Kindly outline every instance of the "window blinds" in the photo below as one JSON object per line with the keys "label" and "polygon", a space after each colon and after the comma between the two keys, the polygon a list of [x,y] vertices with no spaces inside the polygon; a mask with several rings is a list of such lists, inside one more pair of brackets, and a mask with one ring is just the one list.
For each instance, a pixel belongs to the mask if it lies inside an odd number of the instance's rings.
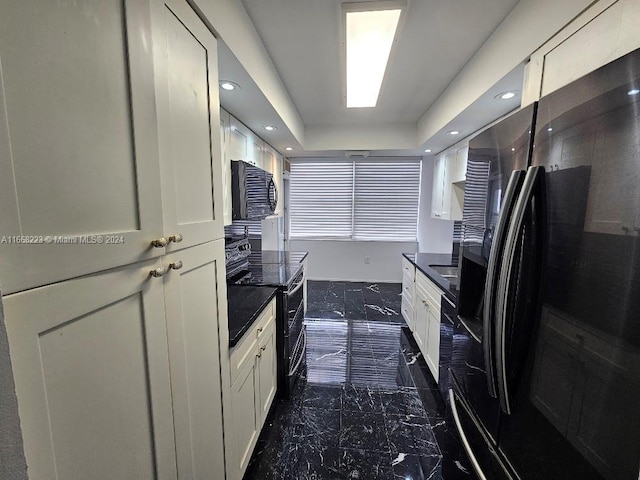
{"label": "window blinds", "polygon": [[335,161],[323,160],[294,160],[291,165],[291,193],[290,198],[291,238],[331,238],[361,240],[416,241],[421,165],[420,160],[384,160],[372,159]]}

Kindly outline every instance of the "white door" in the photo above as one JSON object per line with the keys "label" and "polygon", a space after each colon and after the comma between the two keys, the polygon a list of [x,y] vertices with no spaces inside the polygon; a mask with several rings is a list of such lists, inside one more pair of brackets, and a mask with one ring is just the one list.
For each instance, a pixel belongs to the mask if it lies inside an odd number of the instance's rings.
{"label": "white door", "polygon": [[150,277],[149,273],[160,262],[148,261],[104,273],[72,280],[4,297],[7,330],[29,477],[33,480],[52,480],[173,479],[177,478],[162,280]]}
{"label": "white door", "polygon": [[163,276],[171,371],[171,376],[178,471],[180,479],[204,479],[223,478],[224,458],[219,333],[220,326],[226,327],[226,308],[221,312],[217,299],[226,297],[226,287],[224,269],[224,243],[222,239],[170,254],[163,258],[163,266],[168,267],[168,272]]}
{"label": "white door", "polygon": [[437,383],[439,379],[439,352],[440,330],[440,317],[439,319],[440,312],[431,306],[429,307],[428,324],[428,328],[425,359],[428,366]]}
{"label": "white door", "polygon": [[260,431],[260,412],[258,387],[259,383],[257,367],[257,353],[251,353],[239,368],[240,372],[231,388],[232,426],[229,430],[226,447],[232,451],[229,456],[231,460],[227,470],[227,477],[231,480],[241,480],[247,466]]}
{"label": "white door", "polygon": [[[150,242],[162,233],[162,221],[153,81],[153,65],[150,44],[150,14],[146,0],[108,0],[97,2],[54,2],[46,0],[27,0],[0,3],[0,280],[7,294],[164,254],[164,248],[152,248]],[[81,238],[82,235],[101,235],[95,238]]]}
{"label": "white door", "polygon": [[414,317],[415,321],[413,334],[416,341],[422,352],[424,353],[426,349],[426,344],[428,325],[428,319],[429,305],[425,299],[424,295],[420,291],[416,289],[415,298],[415,306]]}
{"label": "white door", "polygon": [[154,4],[153,16],[154,44],[162,182],[164,229],[165,237],[169,242],[167,250],[172,251],[200,244],[223,236],[222,175],[217,64],[217,41],[185,0],[169,0]]}

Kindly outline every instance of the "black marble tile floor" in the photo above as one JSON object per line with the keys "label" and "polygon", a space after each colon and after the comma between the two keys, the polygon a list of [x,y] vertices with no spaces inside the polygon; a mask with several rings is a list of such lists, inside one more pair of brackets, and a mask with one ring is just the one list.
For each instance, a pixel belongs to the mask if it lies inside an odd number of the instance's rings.
{"label": "black marble tile floor", "polygon": [[258,442],[244,478],[248,480],[364,479],[443,480],[474,479],[450,419],[445,415],[445,406],[436,385],[402,317],[396,313],[400,311],[400,285],[335,282],[309,282],[309,310],[305,322],[308,336],[306,378],[298,383],[289,400],[276,400]]}

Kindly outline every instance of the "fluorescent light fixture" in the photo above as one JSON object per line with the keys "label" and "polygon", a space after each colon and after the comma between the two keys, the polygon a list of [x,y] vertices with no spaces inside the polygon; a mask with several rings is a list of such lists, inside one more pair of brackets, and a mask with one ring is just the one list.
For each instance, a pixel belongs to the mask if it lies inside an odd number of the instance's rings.
{"label": "fluorescent light fixture", "polygon": [[239,90],[240,86],[234,82],[223,80],[219,83],[221,88],[228,91]]}
{"label": "fluorescent light fixture", "polygon": [[264,129],[268,131],[273,131],[277,129],[277,127],[271,125],[268,125],[264,126]]}
{"label": "fluorescent light fixture", "polygon": [[453,130],[448,132],[449,135],[456,135],[460,134],[460,131],[456,130]]}
{"label": "fluorescent light fixture", "polygon": [[286,147],[285,150],[287,151],[291,151],[294,149],[291,147]]}
{"label": "fluorescent light fixture", "polygon": [[402,10],[403,3],[393,2],[360,2],[358,3],[343,3],[343,9],[345,16],[346,63],[347,108],[376,107],[377,101]]}
{"label": "fluorescent light fixture", "polygon": [[640,89],[633,89],[628,92],[628,95],[636,95],[640,93]]}

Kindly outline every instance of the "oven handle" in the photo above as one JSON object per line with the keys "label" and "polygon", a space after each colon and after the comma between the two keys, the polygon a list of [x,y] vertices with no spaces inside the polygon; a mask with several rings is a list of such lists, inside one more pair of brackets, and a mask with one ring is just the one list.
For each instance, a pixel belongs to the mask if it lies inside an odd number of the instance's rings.
{"label": "oven handle", "polygon": [[[301,349],[300,349],[302,353],[301,353],[299,358],[296,364],[290,371],[288,375],[291,376],[295,374],[299,368],[304,358],[307,342],[306,328],[303,326],[302,330],[303,340],[303,345]],[[294,349],[295,352],[299,349]]]}
{"label": "oven handle", "polygon": [[300,282],[293,290],[287,291],[287,296],[290,296],[297,292],[304,284],[304,271],[301,277],[302,277]]}

